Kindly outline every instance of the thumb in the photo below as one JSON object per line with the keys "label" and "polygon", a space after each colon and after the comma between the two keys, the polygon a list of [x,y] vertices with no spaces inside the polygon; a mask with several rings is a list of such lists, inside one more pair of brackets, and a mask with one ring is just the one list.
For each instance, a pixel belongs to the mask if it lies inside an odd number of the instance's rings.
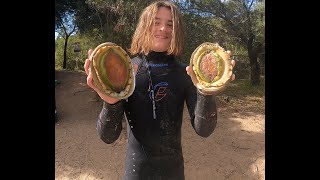
{"label": "thumb", "polygon": [[90,58],[90,54],[91,55],[93,51],[94,50],[90,49],[88,51],[88,58]]}
{"label": "thumb", "polygon": [[187,66],[186,69],[187,74],[190,75],[190,66]]}
{"label": "thumb", "polygon": [[136,64],[135,63],[133,67],[134,69],[134,73],[136,76],[137,73],[138,65]]}

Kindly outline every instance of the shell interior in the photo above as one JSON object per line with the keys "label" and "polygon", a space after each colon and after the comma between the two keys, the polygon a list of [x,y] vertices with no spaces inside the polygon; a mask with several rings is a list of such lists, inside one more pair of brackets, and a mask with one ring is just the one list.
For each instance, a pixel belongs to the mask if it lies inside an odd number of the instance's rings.
{"label": "shell interior", "polygon": [[205,42],[196,48],[192,54],[190,61],[190,67],[192,67],[190,73],[191,78],[195,86],[202,92],[207,94],[211,94],[218,91],[223,90],[225,86],[229,83],[232,75],[232,70],[233,68],[231,64],[230,55],[231,55],[230,51],[227,51],[216,43]]}
{"label": "shell interior", "polygon": [[94,83],[99,90],[108,96],[119,99],[125,99],[132,94],[135,87],[135,78],[131,61],[130,57],[127,54],[121,47],[111,42],[109,42],[98,45],[92,53],[90,58],[91,62],[91,70],[93,77]]}

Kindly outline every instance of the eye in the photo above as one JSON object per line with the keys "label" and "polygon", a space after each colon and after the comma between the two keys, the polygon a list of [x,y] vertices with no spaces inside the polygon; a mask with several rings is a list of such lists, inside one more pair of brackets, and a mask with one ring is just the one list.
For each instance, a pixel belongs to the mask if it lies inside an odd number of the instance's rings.
{"label": "eye", "polygon": [[156,21],[155,23],[155,27],[156,26],[160,25],[160,22]]}

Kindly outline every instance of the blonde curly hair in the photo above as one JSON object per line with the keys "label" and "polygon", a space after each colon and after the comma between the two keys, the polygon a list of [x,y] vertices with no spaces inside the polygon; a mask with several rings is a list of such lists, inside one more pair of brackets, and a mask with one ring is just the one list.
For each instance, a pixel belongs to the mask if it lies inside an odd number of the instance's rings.
{"label": "blonde curly hair", "polygon": [[129,50],[132,55],[140,53],[144,54],[148,54],[151,50],[152,37],[151,30],[155,20],[156,13],[160,7],[165,7],[171,10],[173,24],[172,37],[170,46],[167,51],[167,55],[172,54],[179,57],[182,53],[183,47],[184,33],[184,27],[181,14],[175,4],[169,1],[156,1],[151,4],[144,9],[141,15],[132,39],[131,47]]}

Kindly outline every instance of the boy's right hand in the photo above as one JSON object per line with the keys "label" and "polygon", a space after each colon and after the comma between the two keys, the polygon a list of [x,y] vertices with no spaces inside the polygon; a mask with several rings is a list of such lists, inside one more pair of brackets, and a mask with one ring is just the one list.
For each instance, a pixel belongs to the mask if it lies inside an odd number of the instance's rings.
{"label": "boy's right hand", "polygon": [[[88,51],[88,57],[85,62],[84,67],[85,71],[87,75],[87,85],[93,89],[93,90],[97,92],[101,99],[102,99],[109,104],[114,104],[121,100],[120,99],[116,99],[108,96],[104,94],[94,85],[93,81],[93,77],[91,72],[90,63],[90,56],[93,51],[94,50],[90,49]],[[138,67],[138,65],[134,65],[134,70],[135,74]]]}

